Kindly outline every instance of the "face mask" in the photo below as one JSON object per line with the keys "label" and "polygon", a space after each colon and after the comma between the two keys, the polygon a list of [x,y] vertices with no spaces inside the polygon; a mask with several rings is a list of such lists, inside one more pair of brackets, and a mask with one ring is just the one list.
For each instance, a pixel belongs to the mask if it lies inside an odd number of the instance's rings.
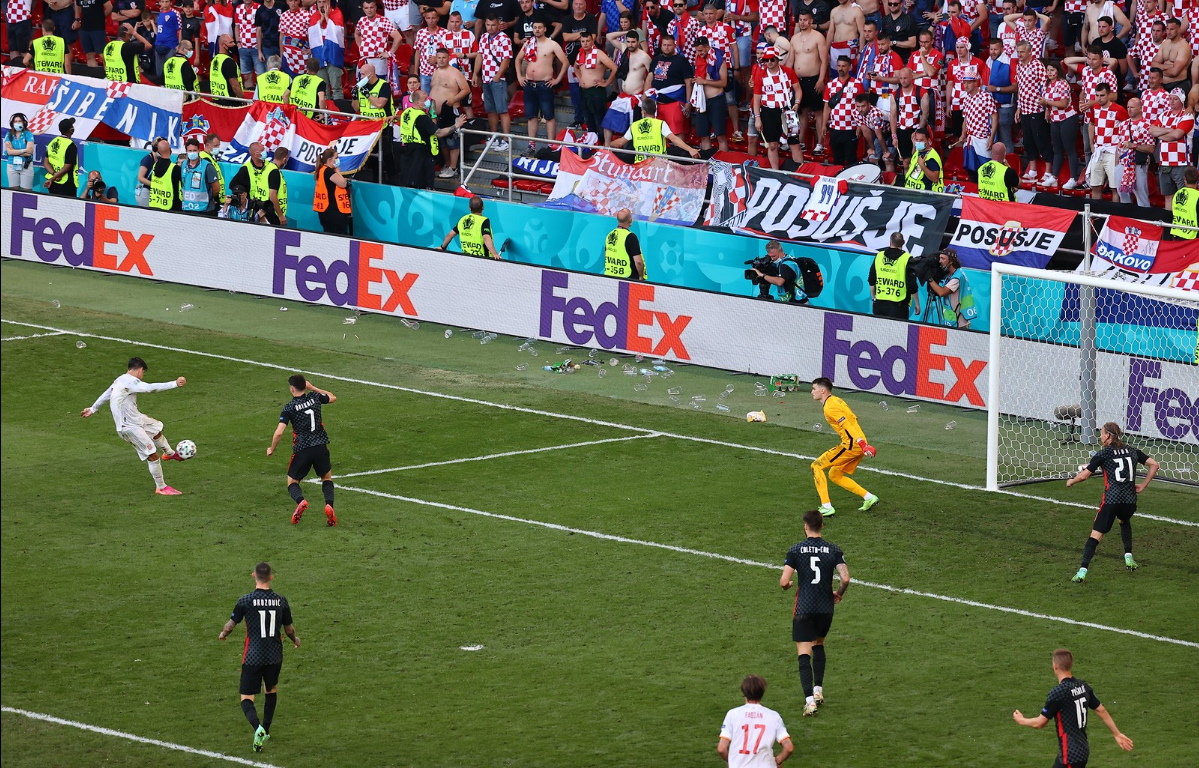
{"label": "face mask", "polygon": [[424,108],[427,112],[432,109],[433,103],[430,99],[426,99],[424,103]]}
{"label": "face mask", "polygon": [[364,76],[357,82],[357,87],[360,89],[365,88],[369,83],[369,77]]}
{"label": "face mask", "polygon": [[332,162],[332,167],[336,170],[340,168],[340,162],[339,158],[334,158]]}
{"label": "face mask", "polygon": [[199,159],[199,153],[196,151],[190,151],[186,153],[189,160],[195,160]]}
{"label": "face mask", "polygon": [[14,123],[13,128],[17,131],[23,131],[25,127],[24,123],[18,121]]}
{"label": "face mask", "polygon": [[923,151],[926,145],[925,142],[918,141],[914,141],[913,146],[919,151]]}
{"label": "face mask", "polygon": [[188,60],[192,60],[194,56],[194,50],[190,50],[192,51],[187,51],[185,54],[185,58]]}

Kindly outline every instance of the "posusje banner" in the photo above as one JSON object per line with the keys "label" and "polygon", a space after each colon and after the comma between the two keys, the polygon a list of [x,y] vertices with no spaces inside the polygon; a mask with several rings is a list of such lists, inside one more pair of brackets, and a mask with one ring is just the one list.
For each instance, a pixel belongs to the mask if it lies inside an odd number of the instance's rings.
{"label": "posusje banner", "polygon": [[331,145],[337,147],[341,174],[354,174],[367,162],[385,124],[385,120],[355,120],[344,124],[331,126],[320,123],[306,116],[295,106],[256,101],[248,108],[238,129],[222,148],[221,159],[236,163],[245,162],[249,156],[249,145],[255,142],[261,143],[268,154],[283,145],[291,152],[285,169],[306,172],[313,172],[320,152]]}
{"label": "posusje banner", "polygon": [[[982,409],[988,401],[988,335],[659,285],[305,232],[245,224],[3,190],[2,256],[19,259],[413,318],[584,347],[653,355],[700,365],[760,374],[795,373],[808,380],[824,374],[841,387]],[[1199,443],[1199,424],[1177,421],[1176,408],[1193,409],[1199,397],[1194,364],[1099,353],[1099,418],[1129,424],[1132,432],[1155,438]],[[1077,351],[1057,346],[1005,338],[1004,365],[1018,371],[1034,366],[1063,371],[1077,365]],[[1077,380],[1064,375],[1018,399],[1018,415],[1051,421],[1055,405],[1077,401]],[[211,248],[217,242],[237,242],[237,248]],[[1080,462],[1090,447],[1077,446]]]}
{"label": "posusje banner", "polygon": [[961,214],[950,244],[956,251],[963,266],[990,271],[991,263],[998,262],[1044,269],[1061,244],[1076,216],[1074,212],[1003,201],[986,200],[975,197],[963,197]]}
{"label": "posusje banner", "polygon": [[553,191],[543,206],[612,216],[622,209],[629,209],[635,218],[644,221],[687,226],[694,224],[701,214],[706,190],[708,173],[706,165],[678,163],[655,157],[631,165],[618,158],[609,150],[601,149],[585,160],[571,151],[562,151]]}
{"label": "posusje banner", "polygon": [[184,94],[180,91],[138,84],[120,83],[89,77],[40,73],[18,67],[4,67],[0,99],[0,118],[6,126],[12,115],[19,112],[27,117],[29,130],[36,135],[59,136],[59,122],[68,118],[75,118],[73,139],[86,140],[101,123],[137,142],[145,142],[157,136],[171,137],[179,134]]}
{"label": "posusje banner", "polygon": [[785,241],[818,243],[874,253],[888,246],[891,234],[899,231],[906,235],[908,250],[914,255],[937,252],[951,216],[953,197],[924,194],[919,191],[849,182],[840,189],[824,181],[810,182],[799,176],[761,168],[752,164],[737,166],[713,161],[711,168],[713,180],[710,205],[700,225],[728,229],[734,232]]}

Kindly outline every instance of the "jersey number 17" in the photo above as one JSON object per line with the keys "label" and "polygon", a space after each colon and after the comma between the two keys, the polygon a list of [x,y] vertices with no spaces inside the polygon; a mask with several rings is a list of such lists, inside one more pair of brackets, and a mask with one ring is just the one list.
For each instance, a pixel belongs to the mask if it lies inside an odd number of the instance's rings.
{"label": "jersey number 17", "polygon": [[[266,639],[271,638],[276,636],[276,610],[259,611],[261,638]],[[268,613],[269,615],[269,624],[268,621]]]}

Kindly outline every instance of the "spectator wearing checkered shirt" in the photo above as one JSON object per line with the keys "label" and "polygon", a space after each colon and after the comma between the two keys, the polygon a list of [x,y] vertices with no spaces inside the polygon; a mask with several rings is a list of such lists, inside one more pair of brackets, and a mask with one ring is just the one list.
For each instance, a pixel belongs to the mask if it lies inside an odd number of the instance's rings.
{"label": "spectator wearing checkered shirt", "polygon": [[[1052,177],[1058,179],[1063,163],[1069,162],[1070,177],[1062,190],[1073,190],[1078,185],[1082,167],[1077,152],[1077,144],[1080,122],[1080,116],[1074,108],[1071,88],[1064,76],[1059,64],[1051,64],[1046,67],[1046,78],[1045,93],[1041,101],[1046,108],[1048,117],[1053,154]],[[1035,180],[1035,170],[1030,165],[1030,170]],[[1026,173],[1025,180],[1031,180]]]}
{"label": "spectator wearing checkered shirt", "polygon": [[237,43],[243,90],[251,93],[255,84],[255,75],[266,72],[265,59],[258,56],[258,45],[259,35],[255,20],[259,5],[255,0],[242,0],[234,6],[233,16],[234,20],[233,34]]}
{"label": "spectator wearing checkered shirt", "polygon": [[823,95],[825,104],[821,120],[826,127],[824,132],[829,138],[829,144],[834,164],[848,167],[858,162],[857,153],[858,137],[857,132],[858,114],[855,104],[855,97],[865,93],[865,88],[860,81],[850,76],[851,63],[848,56],[840,56],[836,62],[837,76],[826,83]]}
{"label": "spectator wearing checkered shirt", "polygon": [[402,37],[390,19],[377,13],[378,0],[365,0],[362,5],[364,14],[354,28],[354,38],[359,50],[360,61],[370,63],[378,75],[384,79],[388,79],[389,62],[402,41]]}
{"label": "spectator wearing checkered shirt", "polygon": [[[1085,58],[1071,57],[1064,59],[1062,63],[1067,67],[1079,66],[1081,90],[1079,96],[1078,107],[1084,126],[1089,126],[1092,121],[1091,112],[1098,100],[1096,89],[1097,84],[1104,83],[1114,91],[1118,88],[1117,78],[1104,62],[1102,48],[1092,45],[1088,50]],[[1089,161],[1091,153],[1091,131],[1083,130],[1085,158]]]}
{"label": "spectator wearing checkered shirt", "polygon": [[914,79],[911,70],[905,67],[897,72],[898,86],[893,98],[890,119],[890,127],[893,144],[901,156],[907,157],[911,156],[912,146],[911,138],[915,130],[922,129],[928,130],[930,111],[930,106],[927,94],[914,84]]}
{"label": "spectator wearing checkered shirt", "polygon": [[[674,37],[681,51],[688,61],[693,61],[695,56],[695,40],[699,35],[703,25],[701,21],[687,12],[687,5],[685,0],[672,0],[672,7],[675,17],[669,26],[668,33]],[[765,6],[762,11],[764,18],[766,11]],[[763,28],[768,24],[763,21]],[[785,4],[785,0],[780,1]]]}
{"label": "spectator wearing checkered shirt", "polygon": [[1091,138],[1092,154],[1088,167],[1088,178],[1092,199],[1101,199],[1105,184],[1113,190],[1119,189],[1119,176],[1117,170],[1117,161],[1120,143],[1119,124],[1128,117],[1127,112],[1116,103],[1117,92],[1105,83],[1098,83],[1095,88],[1097,100],[1092,109],[1092,121],[1087,125]]}
{"label": "spectator wearing checkered shirt", "polygon": [[972,73],[967,73],[963,78],[964,92],[962,97],[963,127],[961,135],[956,144],[963,147],[963,165],[970,175],[972,180],[976,179],[976,171],[988,158],[998,124],[998,108],[990,94],[980,88],[980,80]]}
{"label": "spectator wearing checkered shirt", "polygon": [[1119,126],[1118,138],[1120,142],[1119,164],[1120,180],[1118,191],[1121,202],[1130,203],[1134,193],[1136,197],[1136,204],[1143,207],[1149,207],[1148,173],[1150,160],[1156,147],[1155,140],[1149,129],[1149,123],[1143,118],[1141,100],[1131,97],[1126,104],[1128,119]]}
{"label": "spectator wearing checkered shirt", "polygon": [[865,141],[869,149],[867,159],[871,164],[882,158],[886,162],[888,170],[894,171],[893,154],[888,148],[885,133],[889,125],[889,117],[876,106],[877,94],[863,92],[854,97],[855,109],[857,113],[856,126],[859,134]]}
{"label": "spectator wearing checkered shirt", "polygon": [[1153,66],[1152,62],[1159,51],[1165,35],[1165,21],[1157,20],[1152,23],[1147,34],[1138,35],[1138,39],[1130,52],[1130,68],[1137,79],[1137,88],[1143,92],[1149,88],[1149,75]]}
{"label": "spectator wearing checkered shirt", "polygon": [[1040,179],[1041,186],[1057,186],[1057,177],[1051,172],[1054,156],[1050,128],[1045,116],[1046,106],[1043,100],[1045,93],[1046,68],[1034,54],[1034,50],[1028,41],[1020,41],[1016,46],[1017,59],[1013,64],[1016,87],[1017,104],[1024,145],[1022,165],[1030,181],[1037,179],[1036,161],[1041,160],[1044,166],[1043,175]]}
{"label": "spectator wearing checkered shirt", "polygon": [[963,81],[966,74],[971,73],[980,78],[987,76],[986,63],[972,55],[968,38],[959,38],[955,44],[956,55],[947,61],[946,72],[946,87],[945,100],[948,123],[947,134],[960,134],[963,122],[961,104],[964,93]]}
{"label": "spectator wearing checkered shirt", "polygon": [[[478,52],[479,65],[475,70],[474,85],[482,90],[485,110],[491,132],[496,132],[498,126],[503,134],[511,134],[506,74],[512,63],[513,53],[511,39],[500,31],[500,19],[490,15],[484,22],[484,33],[479,37]],[[508,151],[508,141],[497,138],[491,145],[496,151]]]}
{"label": "spectator wearing checkered shirt", "polygon": [[309,11],[302,8],[301,0],[287,0],[288,9],[279,17],[279,43],[283,64],[283,71],[294,77],[303,74],[306,70],[306,63],[309,56]]}
{"label": "spectator wearing checkered shirt", "polygon": [[19,59],[27,52],[32,41],[32,34],[33,30],[31,12],[32,0],[8,0],[5,6],[4,18],[7,25],[7,40],[10,60]]}
{"label": "spectator wearing checkered shirt", "polygon": [[1169,94],[1169,109],[1150,125],[1149,130],[1159,142],[1159,186],[1166,199],[1166,206],[1168,210],[1172,209],[1171,197],[1185,185],[1184,175],[1189,163],[1187,138],[1195,126],[1195,116],[1185,107],[1185,94],[1179,89],[1172,89]]}
{"label": "spectator wearing checkered shirt", "polygon": [[[783,111],[794,107],[801,98],[800,83],[793,70],[781,66],[779,54],[772,46],[763,50],[762,59],[765,66],[754,71],[753,82],[752,116],[760,136],[767,143],[767,153],[771,168],[780,169],[779,153],[780,141],[784,133]],[[798,165],[803,162],[798,144],[791,144],[792,158]]]}
{"label": "spectator wearing checkered shirt", "polygon": [[439,16],[435,11],[427,10],[421,15],[425,25],[415,33],[415,41],[414,45],[417,59],[417,72],[421,81],[421,89],[427,92],[431,89],[432,75],[436,68],[435,60],[437,49],[444,46],[445,29],[439,26]]}
{"label": "spectator wearing checkered shirt", "polygon": [[1160,68],[1155,67],[1148,69],[1147,86],[1141,93],[1142,111],[1145,118],[1151,122],[1156,121],[1169,110],[1169,94],[1162,86],[1163,74]]}

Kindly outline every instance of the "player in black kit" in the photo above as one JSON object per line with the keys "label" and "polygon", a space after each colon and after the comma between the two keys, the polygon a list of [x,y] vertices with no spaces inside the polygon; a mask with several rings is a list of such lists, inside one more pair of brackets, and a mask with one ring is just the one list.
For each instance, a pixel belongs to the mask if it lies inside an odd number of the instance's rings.
{"label": "player in black kit", "polygon": [[1086,734],[1087,710],[1094,710],[1111,732],[1121,748],[1127,751],[1133,750],[1133,742],[1118,729],[1111,716],[1100,702],[1089,684],[1072,676],[1073,654],[1067,649],[1058,649],[1053,652],[1053,671],[1059,682],[1049,693],[1040,715],[1034,718],[1024,717],[1020,710],[1013,711],[1013,719],[1017,724],[1039,729],[1054,720],[1059,742],[1058,752],[1053,768],[1085,768],[1089,757],[1089,746]]}
{"label": "player in black kit", "polygon": [[[218,637],[221,642],[225,640],[239,622],[245,620],[247,633],[243,655],[240,689],[241,709],[254,731],[253,749],[260,752],[269,735],[277,700],[277,687],[283,659],[283,649],[279,631],[285,632],[296,649],[300,646],[287,599],[271,590],[272,570],[268,563],[262,561],[254,569],[255,590],[239,599]],[[255,706],[255,696],[265,687],[264,717],[260,723]]]}
{"label": "player in black kit", "polygon": [[[1157,473],[1159,465],[1154,459],[1141,451],[1125,445],[1122,439],[1123,431],[1113,421],[1103,425],[1100,435],[1103,448],[1092,456],[1091,462],[1065,483],[1068,487],[1084,481],[1098,470],[1102,470],[1105,484],[1102,502],[1085,545],[1080,568],[1072,579],[1076,584],[1086,579],[1089,566],[1100,540],[1110,531],[1115,520],[1120,519],[1121,533],[1125,553],[1124,557],[1126,568],[1133,571],[1138,567],[1132,555],[1132,536],[1131,519],[1136,510],[1137,496],[1144,491]],[[1138,463],[1147,467],[1145,480],[1137,485],[1135,471]]]}
{"label": "player in black kit", "polygon": [[[784,591],[797,584],[793,618],[793,640],[797,646],[799,674],[806,700],[802,715],[813,716],[824,699],[822,686],[826,662],[824,640],[831,626],[835,604],[840,602],[850,583],[849,571],[841,549],[820,537],[824,519],[819,511],[811,510],[802,517],[807,538],[788,549],[779,584]],[[839,589],[835,592],[831,589],[834,571],[839,575]]]}
{"label": "player in black kit", "polygon": [[335,403],[337,398],[329,392],[315,387],[299,373],[288,378],[292,399],[283,409],[266,455],[272,456],[287,425],[291,424],[293,432],[293,454],[287,470],[287,491],[297,504],[290,522],[297,525],[308,505],[299,484],[312,469],[321,477],[323,494],[326,502],[325,511],[328,526],[338,525],[334,507],[334,484],[332,480],[331,461],[327,446],[330,441],[324,428],[321,413],[321,405]]}

